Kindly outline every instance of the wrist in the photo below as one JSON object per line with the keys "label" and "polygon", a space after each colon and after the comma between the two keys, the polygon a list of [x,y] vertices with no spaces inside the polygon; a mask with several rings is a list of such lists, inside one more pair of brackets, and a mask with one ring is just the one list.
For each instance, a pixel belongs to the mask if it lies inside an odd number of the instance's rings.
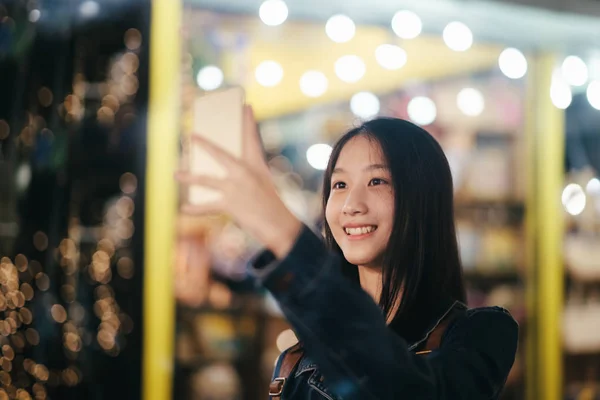
{"label": "wrist", "polygon": [[289,217],[284,221],[280,221],[275,229],[271,229],[272,234],[269,240],[265,244],[268,249],[274,254],[277,259],[281,259],[285,258],[295,244],[303,226],[302,222],[290,213]]}

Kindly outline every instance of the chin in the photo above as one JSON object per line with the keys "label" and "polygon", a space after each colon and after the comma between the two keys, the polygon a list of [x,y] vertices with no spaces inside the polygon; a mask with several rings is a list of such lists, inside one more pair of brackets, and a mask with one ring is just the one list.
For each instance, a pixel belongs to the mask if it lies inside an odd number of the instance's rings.
{"label": "chin", "polygon": [[365,254],[353,254],[352,252],[348,253],[344,252],[344,258],[350,263],[357,266],[366,266],[370,265],[374,263],[375,257]]}

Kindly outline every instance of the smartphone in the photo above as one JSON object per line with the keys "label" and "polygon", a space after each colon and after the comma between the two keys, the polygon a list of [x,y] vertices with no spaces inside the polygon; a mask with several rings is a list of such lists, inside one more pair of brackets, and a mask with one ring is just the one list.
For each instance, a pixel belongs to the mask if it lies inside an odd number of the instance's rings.
{"label": "smartphone", "polygon": [[[245,99],[245,90],[239,86],[208,93],[196,99],[194,106],[194,134],[202,136],[236,157],[241,157],[243,149],[243,111]],[[226,178],[226,172],[222,165],[200,146],[191,142],[190,153],[190,174],[208,175],[220,178]],[[189,204],[200,205],[212,202],[219,199],[220,193],[205,187],[191,186],[188,192]]]}

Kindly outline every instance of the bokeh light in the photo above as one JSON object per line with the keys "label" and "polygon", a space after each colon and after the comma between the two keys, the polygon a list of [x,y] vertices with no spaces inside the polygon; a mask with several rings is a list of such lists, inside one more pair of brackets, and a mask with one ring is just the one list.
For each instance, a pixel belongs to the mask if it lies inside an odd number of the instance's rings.
{"label": "bokeh light", "polygon": [[380,109],[380,102],[377,96],[370,92],[359,92],[352,96],[350,103],[350,107],[353,114],[363,119],[368,119],[373,117],[379,113]]}
{"label": "bokeh light", "polygon": [[410,100],[407,107],[407,112],[409,117],[411,121],[418,125],[424,126],[429,125],[434,122],[437,116],[437,108],[434,102],[430,98],[423,96],[418,96]]}
{"label": "bokeh light", "polygon": [[324,73],[314,70],[309,70],[302,75],[299,83],[302,93],[309,97],[315,98],[320,96],[324,94],[327,90],[328,86],[328,80]]}
{"label": "bokeh light", "polygon": [[206,91],[210,91],[214,90],[218,88],[222,85],[224,79],[224,75],[220,68],[211,64],[200,69],[197,74],[196,81],[199,87]]}
{"label": "bokeh light", "polygon": [[600,110],[600,80],[595,80],[590,82],[587,88],[586,92],[586,96],[590,105],[597,110]]}
{"label": "bokeh light", "polygon": [[447,46],[452,50],[460,52],[468,50],[472,46],[473,42],[473,35],[470,29],[462,22],[455,21],[450,23],[444,28],[443,33],[443,39]]}
{"label": "bokeh light", "polygon": [[359,81],[364,76],[366,72],[366,68],[365,64],[361,58],[355,55],[347,55],[339,58],[335,63],[335,72],[339,79],[347,83],[354,83]]}
{"label": "bokeh light", "polygon": [[389,44],[382,44],[376,48],[375,52],[375,56],[377,61],[379,65],[386,69],[391,70],[397,70],[401,68],[406,64],[407,60],[407,52],[398,46]]}
{"label": "bokeh light", "polygon": [[528,65],[527,60],[525,56],[522,52],[515,48],[508,48],[503,50],[499,57],[498,61],[501,72],[506,76],[511,79],[519,79],[526,75],[528,69]]}
{"label": "bokeh light", "polygon": [[422,22],[418,15],[411,11],[402,10],[395,13],[392,20],[391,25],[394,32],[397,36],[403,39],[412,39],[418,37],[422,30]]}
{"label": "bokeh light", "polygon": [[283,0],[265,0],[261,5],[259,9],[259,17],[266,25],[273,26],[281,25],[287,19],[288,15],[288,8],[286,4]]}
{"label": "bokeh light", "polygon": [[587,66],[584,61],[580,58],[576,56],[571,55],[571,56],[566,57],[562,64],[561,68],[563,77],[569,85],[576,86],[582,86],[587,82],[588,78],[588,70]]}
{"label": "bokeh light", "polygon": [[550,97],[552,102],[556,107],[560,109],[564,109],[568,108],[572,101],[572,95],[571,88],[562,79],[554,78],[551,84],[550,93]]}
{"label": "bokeh light", "polygon": [[576,184],[569,184],[564,188],[562,195],[562,203],[566,211],[571,215],[576,216],[582,213],[585,208],[586,204],[586,197],[585,193],[583,189],[580,185]]}
{"label": "bokeh light", "polygon": [[342,43],[350,41],[354,37],[356,29],[355,25],[351,18],[345,15],[341,14],[337,14],[329,18],[326,23],[325,30],[328,37],[333,41],[337,43]]}
{"label": "bokeh light", "polygon": [[307,149],[306,156],[307,160],[310,166],[318,170],[326,170],[332,150],[331,146],[327,144],[314,144]]}
{"label": "bokeh light", "polygon": [[268,60],[260,63],[257,67],[255,71],[255,78],[259,84],[265,87],[273,87],[280,83],[283,78],[284,74],[283,68],[280,64],[275,61]]}
{"label": "bokeh light", "polygon": [[464,114],[468,116],[476,116],[480,115],[483,111],[485,107],[485,102],[484,97],[480,91],[476,89],[472,88],[464,88],[458,93],[457,98],[457,105],[460,110]]}

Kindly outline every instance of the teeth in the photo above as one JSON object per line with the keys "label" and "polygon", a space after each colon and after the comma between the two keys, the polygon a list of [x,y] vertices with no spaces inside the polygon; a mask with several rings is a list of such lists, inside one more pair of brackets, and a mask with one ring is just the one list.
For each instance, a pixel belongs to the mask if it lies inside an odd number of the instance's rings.
{"label": "teeth", "polygon": [[345,232],[349,235],[357,235],[366,234],[371,232],[375,230],[377,228],[374,226],[365,226],[363,227],[349,228],[345,228]]}

